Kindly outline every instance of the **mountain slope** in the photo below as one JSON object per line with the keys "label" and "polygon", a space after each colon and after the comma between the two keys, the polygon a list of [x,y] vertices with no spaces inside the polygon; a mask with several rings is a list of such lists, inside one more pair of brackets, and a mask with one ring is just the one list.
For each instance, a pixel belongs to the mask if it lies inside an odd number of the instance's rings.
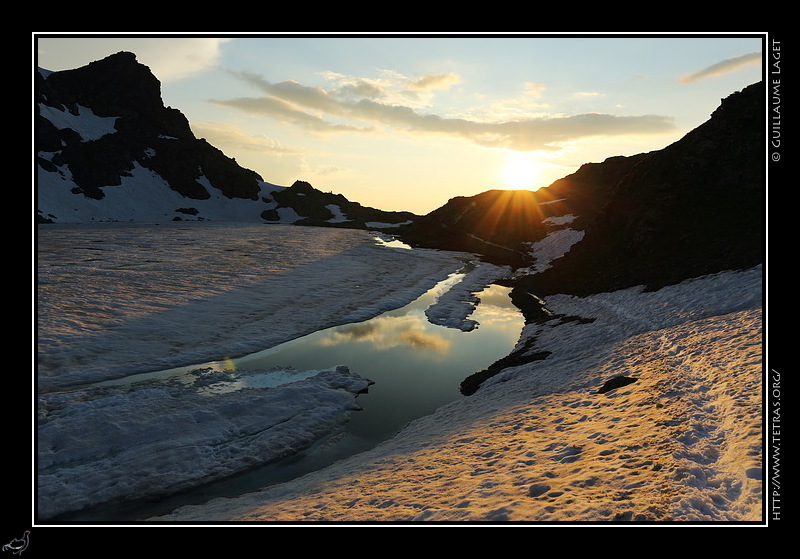
{"label": "mountain slope", "polygon": [[474,196],[453,198],[443,206],[418,219],[398,232],[405,242],[414,246],[466,251],[481,254],[493,262],[520,267],[528,266],[534,261],[529,246],[569,223],[571,229],[582,230],[599,211],[611,190],[630,169],[648,154],[612,157],[601,163],[586,163],[579,170],[535,192],[524,190],[491,190]]}
{"label": "mountain slope", "polygon": [[[627,157],[611,157],[600,163],[587,163],[574,173],[536,192],[492,190],[472,197],[458,197],[399,231],[404,241],[416,246],[477,252],[496,262],[521,267],[534,265],[535,271],[517,280],[517,294],[532,293],[543,295],[554,293],[588,294],[646,284],[650,289],[722,270],[752,267],[762,262],[765,254],[766,173],[764,155],[764,84],[757,83],[727,97],[707,122],[664,149]],[[535,249],[559,237],[572,243],[561,257],[544,263]]]}
{"label": "mountain slope", "polygon": [[763,83],[756,83],[724,99],[708,121],[665,149],[650,153],[636,161],[613,188],[595,216],[585,226],[583,239],[548,269],[522,281],[520,286],[542,295],[559,292],[582,295],[642,285],[655,289],[691,278],[726,270],[750,268],[764,262],[766,247],[766,175]]}
{"label": "mountain slope", "polygon": [[381,225],[406,222],[415,216],[402,212],[387,212],[363,207],[340,196],[319,192],[305,182],[283,187],[267,183],[258,174],[239,165],[205,140],[195,137],[185,116],[178,110],[164,106],[160,93],[160,82],[132,53],[121,52],[77,69],[51,73],[41,70],[35,73],[36,112],[34,133],[37,156],[37,221],[44,222],[205,220],[238,220],[362,227],[371,221]]}
{"label": "mountain slope", "polygon": [[[205,141],[194,136],[187,120],[178,110],[163,106],[158,79],[130,53],[121,52],[76,70],[36,74],[37,219],[41,222],[204,220],[241,220],[328,226],[369,228],[388,227],[410,245],[478,253],[495,262],[520,268],[535,265],[535,273],[517,280],[517,292],[586,294],[644,284],[652,288],[720,270],[753,266],[763,261],[765,250],[765,178],[763,110],[764,84],[754,84],[726,98],[707,122],[663,150],[585,164],[576,172],[536,192],[491,190],[471,197],[458,197],[425,216],[366,208],[337,194],[321,192],[302,180],[287,188],[265,182],[258,174],[244,168]],[[565,255],[545,265],[536,247],[560,235],[570,242]]]}
{"label": "mountain slope", "polygon": [[450,200],[443,206],[416,220],[410,225],[401,229],[398,234],[405,242],[413,246],[461,251],[481,254],[494,262],[518,266],[524,264],[528,257],[524,242],[543,237],[545,230],[535,194],[529,191],[492,190],[470,197],[457,197]]}
{"label": "mountain slope", "polygon": [[[653,291],[691,279],[730,270],[752,269],[765,262],[766,250],[766,176],[763,84],[757,83],[727,97],[708,121],[665,149],[627,158],[612,158],[601,163],[583,165],[577,172],[536,193],[539,205],[552,213],[545,220],[553,228],[532,244],[534,264],[527,272],[520,270],[513,281],[512,300],[523,312],[528,323],[546,322],[558,317],[560,323],[595,321],[577,316],[554,316],[541,299],[556,294],[588,296],[644,285],[644,291]],[[535,335],[519,345],[509,356],[462,381],[462,394],[471,395],[487,380],[508,368],[550,358],[550,352],[537,347]],[[563,233],[572,244],[548,255],[547,247],[563,240]],[[536,255],[556,256],[544,263],[537,262]],[[760,291],[746,297],[762,297]]]}

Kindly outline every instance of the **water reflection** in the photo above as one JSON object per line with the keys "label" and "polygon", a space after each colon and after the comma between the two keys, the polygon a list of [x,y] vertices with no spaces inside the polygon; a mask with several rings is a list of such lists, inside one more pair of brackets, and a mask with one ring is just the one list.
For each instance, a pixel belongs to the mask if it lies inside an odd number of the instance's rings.
{"label": "water reflection", "polygon": [[439,295],[461,280],[462,276],[453,276],[409,305],[362,323],[337,327],[301,338],[266,351],[232,361],[241,370],[272,370],[259,376],[242,375],[244,384],[256,383],[260,379],[288,379],[345,364],[353,372],[374,381],[368,393],[357,396],[361,411],[352,413],[343,428],[286,460],[264,466],[210,490],[219,495],[230,495],[289,480],[370,448],[392,437],[411,421],[431,413],[444,404],[463,397],[458,389],[462,380],[510,353],[519,337],[524,321],[519,311],[511,303],[508,287],[491,286],[478,294],[480,303],[470,318],[478,321],[480,327],[468,332],[431,324],[424,313]]}
{"label": "water reflection", "polygon": [[417,351],[426,351],[441,355],[449,353],[452,343],[440,334],[428,332],[416,316],[406,316],[404,317],[384,317],[373,320],[366,323],[353,325],[337,329],[320,338],[317,342],[317,347],[329,347],[351,343],[369,344],[375,351],[386,351],[393,348],[403,347]]}
{"label": "water reflection", "polygon": [[[374,381],[368,392],[357,399],[363,411],[351,415],[348,428],[352,435],[378,439],[388,438],[410,421],[433,412],[439,406],[462,397],[459,391],[460,382],[471,374],[485,368],[511,351],[519,337],[523,323],[522,314],[511,304],[508,288],[493,285],[478,294],[480,303],[470,317],[479,323],[479,327],[468,332],[429,323],[424,311],[445,291],[461,280],[463,276],[454,275],[409,305],[364,322],[336,327],[309,335],[256,354],[232,360],[236,368],[249,371],[259,370],[271,376],[289,371],[299,374],[305,371],[326,370],[345,364],[352,372]],[[245,384],[259,380],[256,375],[242,380]]]}
{"label": "water reflection", "polygon": [[344,364],[352,372],[373,381],[368,393],[357,396],[362,410],[350,415],[344,432],[335,434],[336,444],[322,452],[315,448],[313,460],[318,461],[326,454],[330,460],[369,448],[395,434],[411,421],[429,414],[442,405],[463,397],[459,390],[461,381],[510,353],[519,337],[523,324],[521,313],[511,303],[508,288],[493,285],[477,294],[480,302],[470,318],[478,322],[479,327],[467,332],[430,323],[425,313],[438,297],[463,279],[464,274],[454,274],[408,305],[363,322],[326,329],[247,356],[165,371],[159,374],[184,382],[207,396],[240,389],[274,387],[306,378]]}
{"label": "water reflection", "polygon": [[[359,396],[359,404],[370,413],[356,413],[351,419],[356,425],[365,414],[370,418],[371,430],[393,433],[409,421],[432,412],[438,406],[461,397],[459,386],[463,379],[510,353],[519,337],[523,324],[521,313],[511,303],[508,288],[492,285],[477,294],[480,302],[470,318],[478,322],[480,327],[468,332],[430,323],[424,311],[441,295],[463,279],[463,273],[454,274],[408,305],[363,322],[330,328],[239,358],[227,358],[202,364],[129,376],[124,378],[100,382],[96,386],[119,385],[151,380],[171,379],[192,386],[201,393],[209,395],[249,388],[275,387],[307,378],[321,371],[345,365],[353,372],[375,382],[368,394]],[[386,410],[398,406],[405,410],[398,416],[396,410]]]}
{"label": "water reflection", "polygon": [[368,393],[357,396],[361,411],[352,413],[343,428],[320,440],[311,447],[281,461],[265,465],[223,481],[152,504],[145,504],[143,510],[131,508],[113,513],[148,518],[186,504],[199,504],[215,497],[228,497],[292,479],[368,449],[393,436],[411,421],[431,413],[444,404],[463,397],[459,391],[460,381],[510,353],[519,337],[523,324],[521,313],[511,304],[508,287],[491,286],[478,294],[480,303],[470,318],[478,321],[480,327],[468,332],[431,324],[424,313],[438,296],[460,280],[462,276],[453,276],[409,305],[364,322],[331,328],[246,357],[222,360],[202,366],[182,369],[178,377],[211,397],[223,391],[252,387],[271,387],[299,380],[340,365],[347,365],[352,372],[374,381]]}
{"label": "water reflection", "polygon": [[387,247],[398,248],[409,250],[413,250],[411,246],[391,236],[387,235],[380,234],[375,236],[375,239],[377,243]]}

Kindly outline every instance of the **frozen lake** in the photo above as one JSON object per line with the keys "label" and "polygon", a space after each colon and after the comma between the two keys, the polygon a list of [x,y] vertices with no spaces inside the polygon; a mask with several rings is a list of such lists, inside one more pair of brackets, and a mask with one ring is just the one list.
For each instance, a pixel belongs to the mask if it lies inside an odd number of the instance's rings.
{"label": "frozen lake", "polygon": [[[395,248],[362,231],[277,226],[185,223],[153,226],[105,224],[38,228],[38,342],[40,514],[51,516],[112,502],[147,499],[169,506],[247,490],[308,471],[387,439],[411,421],[460,396],[457,388],[462,379],[509,353],[522,331],[522,317],[510,304],[505,288],[489,285],[506,271],[489,265],[466,266],[466,254]],[[75,520],[132,520],[118,504]],[[258,443],[241,444],[239,429],[259,433]],[[294,457],[279,468],[261,465],[288,455]],[[246,421],[228,415],[233,406]],[[119,457],[118,446],[125,446],[128,456]],[[153,514],[152,501],[141,514]],[[474,313],[473,293],[481,300]],[[208,418],[198,421],[199,406]],[[108,419],[116,428],[99,427]],[[229,447],[221,458],[218,447]]]}

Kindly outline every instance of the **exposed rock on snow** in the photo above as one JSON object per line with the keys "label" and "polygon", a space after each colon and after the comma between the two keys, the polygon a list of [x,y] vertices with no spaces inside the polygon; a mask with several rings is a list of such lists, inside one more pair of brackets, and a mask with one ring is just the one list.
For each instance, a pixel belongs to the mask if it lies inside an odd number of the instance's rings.
{"label": "exposed rock on snow", "polygon": [[606,381],[603,385],[597,392],[603,394],[605,393],[628,385],[638,381],[638,378],[623,376],[625,375],[620,375],[610,379]]}
{"label": "exposed rock on snow", "polygon": [[[415,245],[478,253],[502,266],[483,264],[427,312],[430,320],[469,331],[475,290],[517,268],[515,296],[528,321],[514,353],[474,379],[472,396],[446,405],[376,448],[296,480],[240,497],[179,509],[155,521],[385,521],[389,522],[760,521],[762,512],[762,268],[764,249],[763,83],[726,98],[708,122],[665,150],[592,164],[536,193],[487,192],[470,198],[459,197],[424,218],[365,208],[299,181],[289,188],[268,184],[193,135],[183,115],[161,103],[158,81],[127,52],[74,71],[36,74],[37,218],[49,222],[213,220],[311,224],[338,227],[402,226],[403,239]],[[301,262],[271,261],[263,240],[234,247],[237,265],[232,271],[229,258],[199,257],[190,271],[171,267],[169,254],[148,253],[148,246],[132,246],[126,238],[40,251],[37,276],[38,506],[44,517],[110,500],[163,495],[238,472],[303,447],[341,421],[369,381],[339,368],[270,389],[224,390],[210,399],[203,390],[234,386],[235,374],[219,372],[200,376],[192,386],[175,383],[66,390],[73,385],[257,350],[326,326],[360,320],[403,305],[461,266],[464,254],[378,249],[355,231],[322,248],[306,242],[309,256]],[[174,243],[195,241],[198,231],[174,231]],[[86,283],[85,261],[98,273]],[[46,237],[58,244],[56,228]]]}

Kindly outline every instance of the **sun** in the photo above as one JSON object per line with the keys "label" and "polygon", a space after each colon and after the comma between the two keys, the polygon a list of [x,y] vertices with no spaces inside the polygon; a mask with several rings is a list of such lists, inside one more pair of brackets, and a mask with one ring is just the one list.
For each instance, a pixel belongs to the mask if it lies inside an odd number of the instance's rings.
{"label": "sun", "polygon": [[508,155],[505,160],[501,171],[502,175],[503,187],[507,189],[525,189],[536,190],[541,186],[540,182],[542,179],[540,166],[532,155],[524,152],[516,152]]}

